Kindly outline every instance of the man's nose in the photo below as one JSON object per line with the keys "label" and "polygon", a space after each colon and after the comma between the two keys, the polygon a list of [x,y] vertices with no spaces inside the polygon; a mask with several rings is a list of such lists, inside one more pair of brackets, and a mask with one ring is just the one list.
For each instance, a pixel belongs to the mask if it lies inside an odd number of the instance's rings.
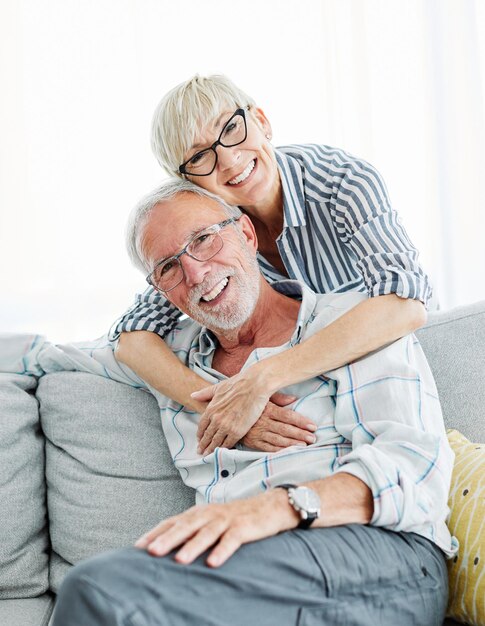
{"label": "man's nose", "polygon": [[211,271],[210,265],[210,261],[199,261],[191,257],[187,254],[184,254],[180,261],[182,264],[185,276],[185,279],[187,286],[192,287],[200,284]]}

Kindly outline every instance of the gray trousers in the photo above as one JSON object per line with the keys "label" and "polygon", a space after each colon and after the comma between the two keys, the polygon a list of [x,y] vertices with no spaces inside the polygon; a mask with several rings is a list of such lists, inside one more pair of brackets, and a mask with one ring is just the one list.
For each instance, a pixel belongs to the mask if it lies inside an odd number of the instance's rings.
{"label": "gray trousers", "polygon": [[443,553],[426,539],[411,533],[396,533],[368,526],[349,525],[325,529],[295,530],[243,546],[220,568],[212,569],[206,566],[203,556],[190,565],[177,564],[171,556],[159,558],[134,548],[109,552],[83,562],[72,569],[61,586],[52,626],[323,626],[426,626],[442,624],[447,602],[447,573]]}

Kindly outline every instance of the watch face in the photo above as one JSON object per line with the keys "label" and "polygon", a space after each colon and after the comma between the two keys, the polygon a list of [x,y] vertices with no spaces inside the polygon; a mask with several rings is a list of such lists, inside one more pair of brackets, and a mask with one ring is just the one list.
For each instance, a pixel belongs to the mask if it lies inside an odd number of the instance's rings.
{"label": "watch face", "polygon": [[311,513],[318,512],[320,508],[320,499],[316,493],[313,490],[306,487],[299,487],[293,490],[292,494],[292,498],[294,502],[298,508]]}

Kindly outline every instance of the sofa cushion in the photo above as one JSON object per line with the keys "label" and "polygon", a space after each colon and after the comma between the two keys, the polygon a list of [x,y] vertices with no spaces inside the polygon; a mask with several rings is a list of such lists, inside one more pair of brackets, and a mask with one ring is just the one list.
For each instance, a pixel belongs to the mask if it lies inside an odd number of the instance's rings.
{"label": "sofa cushion", "polygon": [[54,595],[48,592],[39,597],[31,598],[2,600],[0,603],[0,624],[3,626],[47,626],[53,611],[54,603]]}
{"label": "sofa cushion", "polygon": [[[35,390],[36,379],[28,376],[0,373],[0,583],[0,598],[27,598],[43,594],[48,588],[48,558],[49,546],[46,515],[44,473],[44,441],[40,428],[37,402],[31,391]],[[11,622],[0,620],[3,625]]]}
{"label": "sofa cushion", "polygon": [[40,378],[37,394],[40,406],[41,423],[46,437],[46,465],[47,495],[53,556],[51,566],[51,588],[56,592],[69,565],[102,551],[131,544],[143,533],[167,516],[183,511],[194,503],[194,492],[183,484],[174,466],[163,435],[158,405],[152,394],[95,375],[76,372],[59,372]]}
{"label": "sofa cushion", "polygon": [[475,304],[457,308],[444,312],[430,313],[427,325],[416,333],[422,345],[436,381],[443,412],[446,428],[455,428],[474,441],[485,442],[485,420],[483,416],[485,401],[485,302],[480,302]]}
{"label": "sofa cushion", "polygon": [[447,435],[456,457],[451,487],[449,504],[451,511],[449,523],[450,531],[459,540],[460,548],[458,555],[448,562],[450,599],[447,614],[467,624],[480,626],[485,624],[485,444],[472,443],[456,430],[451,430]]}

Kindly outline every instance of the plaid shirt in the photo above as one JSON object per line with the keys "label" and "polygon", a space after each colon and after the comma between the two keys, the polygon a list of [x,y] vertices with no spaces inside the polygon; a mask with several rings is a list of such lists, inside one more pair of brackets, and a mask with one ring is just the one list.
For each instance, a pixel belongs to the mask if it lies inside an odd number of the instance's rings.
{"label": "plaid shirt", "polygon": [[[197,437],[198,415],[151,389],[159,403],[164,431],[174,462],[186,484],[196,490],[198,502],[225,502],[254,495],[284,482],[299,483],[324,478],[338,472],[348,472],[361,479],[373,491],[374,513],[370,524],[396,531],[416,532],[430,539],[449,555],[456,553],[457,545],[444,523],[448,514],[447,500],[453,463],[453,454],[447,441],[435,383],[421,347],[415,335],[409,335],[351,364],[282,390],[299,398],[291,407],[317,423],[316,443],[303,447],[294,446],[275,453],[266,453],[238,445],[232,449],[219,448],[205,458],[197,453]],[[4,341],[0,369],[36,375],[61,369],[73,369],[97,373],[135,386],[146,387],[144,383],[114,358],[113,346],[104,338],[92,343],[53,347],[38,337],[24,337],[21,343],[18,337]],[[317,295],[298,281],[285,281],[272,286],[287,295],[302,299],[297,323],[291,340],[282,346],[254,349],[242,369],[262,359],[285,350],[309,337],[364,299],[364,295],[353,292],[343,294]],[[184,319],[167,336],[167,342],[180,360],[212,384],[226,378],[210,366],[218,343],[212,332]]]}

